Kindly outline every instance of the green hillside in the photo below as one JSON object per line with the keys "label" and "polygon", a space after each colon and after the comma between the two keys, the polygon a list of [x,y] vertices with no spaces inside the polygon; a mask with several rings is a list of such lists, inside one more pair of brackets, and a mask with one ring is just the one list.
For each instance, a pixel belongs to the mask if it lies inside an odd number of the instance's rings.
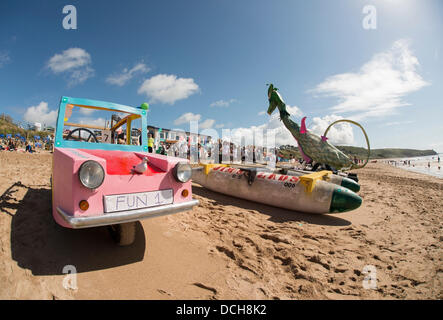
{"label": "green hillside", "polygon": [[25,136],[26,130],[20,128],[7,119],[0,118],[0,134],[14,134],[18,133]]}
{"label": "green hillside", "polygon": [[[385,148],[383,149],[375,149],[371,150],[370,159],[398,158],[415,157],[433,155],[438,155],[434,150],[419,150],[411,149],[389,148]],[[352,157],[356,156],[358,158],[364,160],[367,156],[367,149],[359,147],[347,146],[337,146],[337,148],[346,154]],[[301,155],[297,147],[291,146],[286,145],[281,147],[279,152],[286,158],[301,158]]]}
{"label": "green hillside", "polygon": [[[384,148],[382,149],[375,149],[371,150],[370,159],[396,158],[415,157],[432,155],[436,155],[437,152],[433,150],[420,150],[412,149],[390,148]],[[367,149],[359,147],[343,146],[338,146],[338,150],[339,149],[346,154],[354,156],[361,159],[365,159],[367,155]]]}
{"label": "green hillside", "polygon": [[0,114],[0,134],[4,134],[5,136],[8,134],[12,134],[13,136],[18,133],[22,136],[32,137],[35,135],[37,135],[43,138],[50,134],[50,132],[42,131],[26,130],[19,127],[15,124],[14,124],[12,119],[10,116],[2,114],[1,116]]}

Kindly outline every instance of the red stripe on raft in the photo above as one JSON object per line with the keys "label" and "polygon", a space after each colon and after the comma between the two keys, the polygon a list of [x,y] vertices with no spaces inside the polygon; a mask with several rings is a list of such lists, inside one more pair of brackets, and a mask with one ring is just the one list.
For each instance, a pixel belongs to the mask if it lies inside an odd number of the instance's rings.
{"label": "red stripe on raft", "polygon": [[[256,174],[256,178],[272,180],[293,182],[298,182],[299,178],[295,176],[281,175],[272,173],[260,172]],[[242,173],[244,172],[240,169],[234,168],[220,167],[216,167],[212,170],[217,171],[224,172],[233,175]]]}
{"label": "red stripe on raft", "polygon": [[296,182],[300,179],[299,178],[294,176],[280,175],[272,173],[259,173],[258,175],[257,173],[257,178],[272,180],[284,181],[288,180],[290,182]]}
{"label": "red stripe on raft", "polygon": [[[107,174],[114,175],[128,175],[132,174],[132,168],[137,165],[142,161],[134,152],[124,151],[95,150],[80,149],[81,151],[95,156],[106,160]],[[151,176],[158,173],[165,173],[156,167],[148,163],[148,169],[142,174],[144,175]]]}

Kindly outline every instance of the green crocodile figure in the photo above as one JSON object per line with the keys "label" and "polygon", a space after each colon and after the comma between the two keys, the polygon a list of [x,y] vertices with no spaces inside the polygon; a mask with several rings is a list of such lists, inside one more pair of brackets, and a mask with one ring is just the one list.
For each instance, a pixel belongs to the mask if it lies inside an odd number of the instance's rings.
{"label": "green crocodile figure", "polygon": [[275,87],[270,83],[268,91],[269,106],[267,112],[270,116],[277,107],[280,113],[280,119],[293,136],[297,141],[299,149],[306,163],[312,163],[313,161],[319,164],[323,164],[328,167],[338,170],[345,168],[350,169],[359,167],[346,155],[334,146],[330,144],[324,136],[321,137],[306,130],[305,121],[306,117],[303,118],[300,126],[289,118],[290,114],[286,111],[286,105]]}

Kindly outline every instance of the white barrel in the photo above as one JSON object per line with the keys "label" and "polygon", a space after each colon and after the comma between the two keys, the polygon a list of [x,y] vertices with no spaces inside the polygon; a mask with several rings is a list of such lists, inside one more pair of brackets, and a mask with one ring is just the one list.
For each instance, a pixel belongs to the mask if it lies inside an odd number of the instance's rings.
{"label": "white barrel", "polygon": [[276,174],[272,172],[258,172],[252,184],[248,184],[247,172],[237,168],[218,166],[220,167],[213,167],[206,175],[203,169],[193,169],[193,173],[192,177],[193,181],[213,191],[240,198],[277,207],[303,212],[320,214],[329,213],[333,193],[337,185],[325,181],[318,180],[312,193],[306,192],[305,186],[300,183],[299,177],[295,176]]}
{"label": "white barrel", "polygon": [[[341,186],[353,191],[354,192],[358,192],[360,189],[360,185],[354,180],[344,176],[336,174],[330,174],[326,177],[325,181]],[[286,174],[291,175],[298,176],[302,176],[308,174],[312,174],[312,172],[300,170],[287,170]]]}

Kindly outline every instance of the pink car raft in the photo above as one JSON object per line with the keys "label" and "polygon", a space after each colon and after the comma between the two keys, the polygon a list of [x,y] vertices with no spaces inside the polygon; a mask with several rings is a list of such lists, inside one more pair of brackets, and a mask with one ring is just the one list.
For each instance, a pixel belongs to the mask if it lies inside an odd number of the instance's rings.
{"label": "pink car raft", "polygon": [[52,190],[53,217],[58,224],[67,228],[82,228],[108,226],[114,240],[121,245],[130,245],[135,239],[135,221],[189,210],[199,203],[192,198],[191,175],[192,170],[187,160],[148,152],[147,139],[147,113],[149,106],[145,103],[137,108],[106,102],[67,97],[62,97],[58,113],[53,159]]}

